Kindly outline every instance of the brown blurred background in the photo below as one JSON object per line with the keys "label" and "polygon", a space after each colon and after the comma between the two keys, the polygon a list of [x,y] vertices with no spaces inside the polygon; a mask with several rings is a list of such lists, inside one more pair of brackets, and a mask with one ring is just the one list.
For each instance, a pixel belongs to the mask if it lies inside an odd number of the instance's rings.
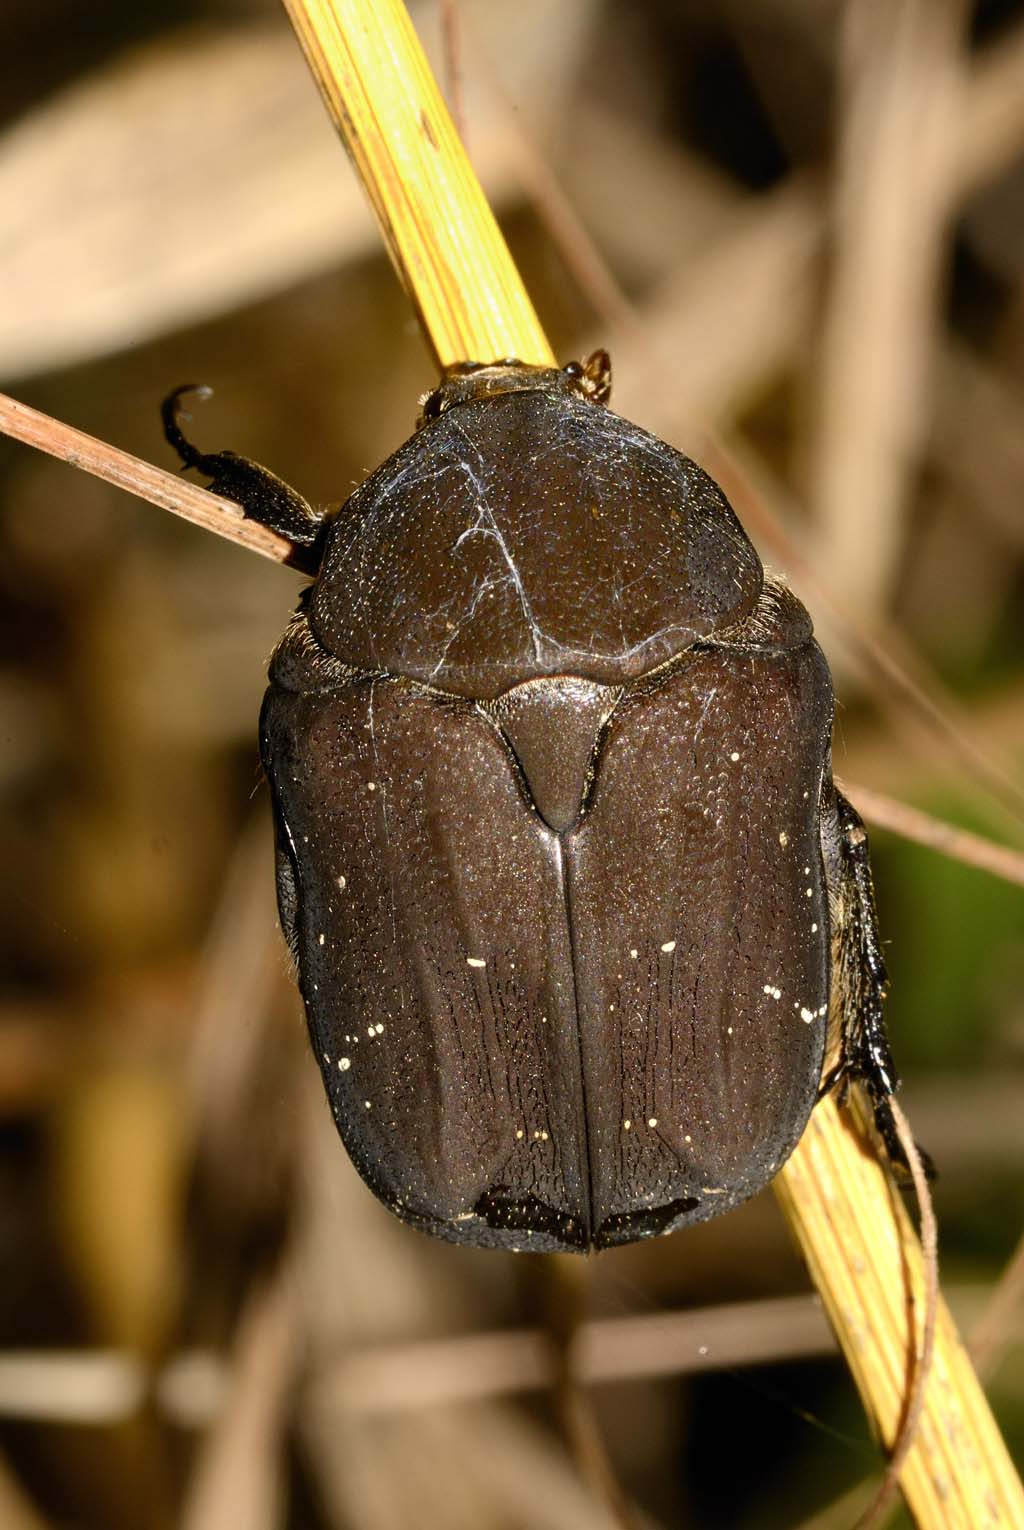
{"label": "brown blurred background", "polygon": [[[332,1130],[274,919],[268,802],[254,744],[265,662],[300,589],[297,577],[11,442],[0,440],[0,833],[6,850],[0,892],[0,1526],[228,1530],[563,1530],[611,1523],[583,1486],[546,1387],[543,1330],[558,1333],[574,1310],[600,1320],[592,1356],[611,1378],[593,1393],[615,1472],[650,1525],[770,1529],[803,1523],[877,1465],[859,1407],[770,1193],[717,1224],[571,1266],[436,1246],[392,1220],[357,1180]],[[754,538],[810,604],[840,686],[836,773],[1018,847],[1024,843],[1024,7],[1018,0],[656,0],[629,6],[605,0],[461,0],[457,10],[458,88],[470,149],[560,355],[610,346],[617,408],[701,458],[715,434],[757,494]],[[271,0],[4,0],[0,31],[0,388],[168,468],[156,407],[170,386],[196,378],[215,386],[193,434],[260,458],[318,503],[336,502],[409,433],[432,366],[285,23]],[[969,1333],[1012,1254],[1023,1223],[1024,891],[878,831],[875,876],[893,983],[888,1017],[913,1128],[937,1160],[943,1282]],[[1013,1450],[1024,1440],[1021,1307],[989,1327],[991,1396]],[[441,73],[440,12],[433,0],[414,11]],[[849,1507],[813,1522],[849,1526]]]}

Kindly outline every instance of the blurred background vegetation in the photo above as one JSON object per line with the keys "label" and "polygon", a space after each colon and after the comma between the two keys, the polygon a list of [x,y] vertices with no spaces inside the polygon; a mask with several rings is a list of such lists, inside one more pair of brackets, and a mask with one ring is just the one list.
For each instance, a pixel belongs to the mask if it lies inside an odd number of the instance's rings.
{"label": "blurred background vegetation", "polygon": [[[578,1303],[592,1320],[597,1410],[617,1475],[652,1526],[848,1526],[850,1512],[818,1513],[877,1464],[856,1400],[769,1193],[719,1223],[572,1267],[435,1245],[392,1221],[358,1181],[333,1133],[274,919],[268,802],[254,744],[265,662],[301,588],[296,576],[0,439],[0,826],[6,865],[0,888],[0,1521],[6,1529],[186,1530],[570,1529],[607,1522],[581,1484],[550,1399],[544,1334]],[[1012,0],[652,0],[629,7],[606,0],[462,0],[456,10],[457,93],[471,152],[560,355],[612,349],[617,408],[699,458],[724,446],[759,496],[751,533],[809,604],[838,676],[837,775],[1021,848],[1024,836],[1024,3]],[[253,454],[321,504],[335,503],[409,433],[432,368],[287,27],[273,1],[5,0],[0,26],[0,386],[35,406],[168,468],[156,407],[171,386],[195,378],[217,389],[193,428],[203,445]],[[883,831],[873,834],[876,883],[893,984],[888,1016],[912,1125],[935,1158],[944,1285],[969,1334],[1013,1255],[1023,1223],[1024,891]],[[1013,1451],[1024,1439],[1021,1303],[1008,1300],[987,1333],[991,1395]],[[413,12],[444,79],[439,4],[425,0]]]}

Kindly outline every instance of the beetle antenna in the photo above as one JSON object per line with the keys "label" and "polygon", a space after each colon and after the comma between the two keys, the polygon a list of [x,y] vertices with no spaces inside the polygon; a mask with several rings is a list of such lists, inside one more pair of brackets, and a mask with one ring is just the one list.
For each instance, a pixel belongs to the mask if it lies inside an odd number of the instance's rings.
{"label": "beetle antenna", "polygon": [[920,1344],[915,1358],[912,1382],[907,1399],[903,1418],[890,1457],[885,1475],[875,1496],[857,1523],[855,1530],[870,1530],[880,1522],[898,1488],[900,1474],[915,1441],[923,1410],[926,1390],[933,1363],[938,1311],[938,1244],[937,1225],[924,1158],[916,1143],[905,1115],[893,1098],[887,1101],[913,1184],[920,1214],[920,1229],[924,1274],[924,1310]]}
{"label": "beetle antenna", "polygon": [[212,396],[213,390],[206,384],[186,384],[178,387],[165,398],[161,406],[161,416],[167,441],[178,454],[186,468],[201,468],[205,456],[183,434],[179,423],[180,417],[191,418],[181,407],[181,400],[189,395],[205,400]]}

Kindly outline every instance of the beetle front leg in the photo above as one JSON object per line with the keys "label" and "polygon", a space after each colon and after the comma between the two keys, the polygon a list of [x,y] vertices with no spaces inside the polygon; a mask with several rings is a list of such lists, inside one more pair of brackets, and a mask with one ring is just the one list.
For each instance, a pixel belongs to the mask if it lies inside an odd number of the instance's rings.
{"label": "beetle front leg", "polygon": [[[207,454],[200,451],[186,438],[181,428],[182,399],[191,394],[201,398],[209,397],[212,391],[206,386],[189,384],[176,389],[162,402],[161,411],[166,439],[180,457],[186,468],[194,468],[211,478],[210,491],[240,504],[247,517],[278,533],[300,548],[315,548],[327,523],[298,492],[263,466],[229,451]],[[296,561],[306,568],[316,561],[301,557]]]}
{"label": "beetle front leg", "polygon": [[[854,1079],[864,1084],[872,1103],[875,1122],[894,1167],[903,1172],[909,1168],[894,1122],[890,1099],[900,1085],[886,1031],[883,1009],[888,980],[879,934],[867,834],[860,816],[842,794],[833,788],[833,804],[823,815],[822,840],[829,885],[832,920],[837,936],[833,950],[833,981],[837,986],[842,1018],[840,1059],[822,1082],[820,1095],[828,1094],[836,1085]],[[928,1154],[921,1153],[927,1172],[933,1173]]]}

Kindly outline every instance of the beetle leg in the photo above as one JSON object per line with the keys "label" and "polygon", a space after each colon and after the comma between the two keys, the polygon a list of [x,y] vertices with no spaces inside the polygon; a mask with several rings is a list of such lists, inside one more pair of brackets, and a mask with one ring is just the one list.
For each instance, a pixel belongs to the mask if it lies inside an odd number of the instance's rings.
{"label": "beetle leg", "polygon": [[[200,451],[185,437],[180,425],[183,398],[190,394],[203,398],[210,397],[211,390],[205,386],[185,385],[174,390],[162,403],[161,412],[166,439],[178,454],[186,468],[194,468],[211,478],[210,490],[241,505],[247,517],[282,535],[300,548],[315,548],[327,523],[299,493],[263,466],[229,451],[207,454]],[[301,557],[295,561],[305,568],[311,560]]]}
{"label": "beetle leg", "polygon": [[[820,1096],[854,1079],[864,1084],[872,1104],[875,1122],[891,1161],[902,1175],[909,1167],[897,1133],[889,1101],[899,1085],[885,1027],[883,1007],[888,981],[878,928],[866,830],[859,815],[843,795],[835,789],[833,809],[823,827],[823,846],[828,870],[837,940],[834,952],[834,980],[838,987],[842,1018],[841,1055],[821,1084]],[[921,1153],[927,1172],[934,1173],[928,1154]]]}

